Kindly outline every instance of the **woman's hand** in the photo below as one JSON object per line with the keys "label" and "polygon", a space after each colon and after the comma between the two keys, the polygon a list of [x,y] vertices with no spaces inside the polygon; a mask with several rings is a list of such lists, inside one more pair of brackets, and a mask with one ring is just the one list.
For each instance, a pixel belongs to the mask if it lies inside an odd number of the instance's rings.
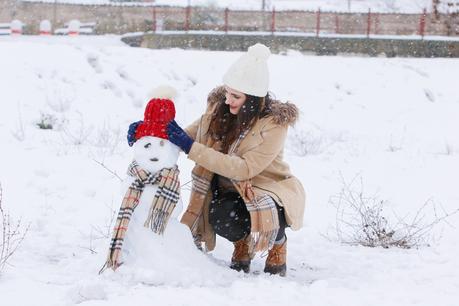
{"label": "woman's hand", "polygon": [[131,146],[136,142],[135,136],[137,128],[140,123],[143,123],[143,121],[136,121],[138,122],[134,122],[129,125],[127,136],[128,145]]}
{"label": "woman's hand", "polygon": [[173,120],[168,124],[167,128],[167,132],[169,141],[181,148],[186,154],[188,154],[194,142],[194,140]]}

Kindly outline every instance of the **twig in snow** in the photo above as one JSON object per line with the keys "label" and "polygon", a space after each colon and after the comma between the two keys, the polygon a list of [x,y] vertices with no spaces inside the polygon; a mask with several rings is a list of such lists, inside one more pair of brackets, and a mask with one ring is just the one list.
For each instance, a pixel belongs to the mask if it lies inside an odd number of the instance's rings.
{"label": "twig in snow", "polygon": [[92,160],[101,166],[110,173],[121,181],[123,181],[123,179],[114,171],[105,166],[106,165],[102,162],[100,162],[95,159]]}

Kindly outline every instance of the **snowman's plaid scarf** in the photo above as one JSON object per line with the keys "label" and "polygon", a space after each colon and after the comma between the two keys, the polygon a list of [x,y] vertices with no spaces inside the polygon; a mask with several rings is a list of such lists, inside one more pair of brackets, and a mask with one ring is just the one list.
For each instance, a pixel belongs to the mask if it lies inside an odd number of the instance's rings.
{"label": "snowman's plaid scarf", "polygon": [[155,234],[163,234],[169,219],[180,197],[180,192],[179,171],[177,167],[169,168],[165,168],[155,173],[148,172],[140,168],[135,160],[129,166],[127,173],[135,179],[128,189],[122,201],[112,236],[107,260],[99,273],[102,273],[105,269],[110,268],[114,270],[121,265],[120,257],[125,235],[132,215],[138,204],[145,185],[158,185],[158,189],[151,204],[150,212],[145,222],[144,226],[151,229]]}

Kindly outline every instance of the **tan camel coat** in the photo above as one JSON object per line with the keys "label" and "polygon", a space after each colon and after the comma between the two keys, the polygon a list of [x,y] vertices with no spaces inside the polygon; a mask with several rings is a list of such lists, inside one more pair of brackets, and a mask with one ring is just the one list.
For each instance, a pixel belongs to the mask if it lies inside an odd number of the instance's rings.
{"label": "tan camel coat", "polygon": [[[305,193],[301,182],[291,174],[289,167],[283,160],[283,153],[284,145],[287,135],[288,126],[294,124],[298,116],[298,110],[294,104],[273,101],[271,108],[271,114],[258,120],[241,142],[238,148],[233,155],[224,154],[206,146],[208,129],[212,113],[217,104],[225,102],[224,87],[218,87],[209,94],[207,111],[198,119],[184,130],[195,140],[187,157],[211,172],[240,182],[235,187],[244,198],[248,199],[247,188],[256,194],[265,193],[269,194],[279,205],[284,207],[287,224],[294,230],[302,228],[305,203]],[[191,202],[181,221],[191,227],[191,220],[195,220],[196,212],[202,211],[202,207],[194,207]],[[210,189],[205,200],[204,207],[208,207],[211,197]],[[210,224],[204,224],[201,228],[210,229]],[[203,217],[204,223],[208,222],[206,217]],[[210,233],[200,233],[203,237]],[[204,211],[204,215],[208,215],[208,211]],[[212,236],[214,231],[210,231]]]}

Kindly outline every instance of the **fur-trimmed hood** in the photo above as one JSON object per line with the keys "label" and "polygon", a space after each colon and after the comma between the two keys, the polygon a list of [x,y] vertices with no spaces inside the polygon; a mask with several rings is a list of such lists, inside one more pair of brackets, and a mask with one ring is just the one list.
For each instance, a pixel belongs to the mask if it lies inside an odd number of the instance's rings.
{"label": "fur-trimmed hood", "polygon": [[[292,103],[288,102],[282,102],[278,100],[273,99],[271,102],[268,113],[272,118],[275,123],[281,125],[294,125],[299,117],[299,111],[296,105]],[[219,103],[225,103],[225,91],[224,86],[220,86],[213,89],[209,94],[207,99],[208,107],[207,112],[214,108],[213,106]]]}

